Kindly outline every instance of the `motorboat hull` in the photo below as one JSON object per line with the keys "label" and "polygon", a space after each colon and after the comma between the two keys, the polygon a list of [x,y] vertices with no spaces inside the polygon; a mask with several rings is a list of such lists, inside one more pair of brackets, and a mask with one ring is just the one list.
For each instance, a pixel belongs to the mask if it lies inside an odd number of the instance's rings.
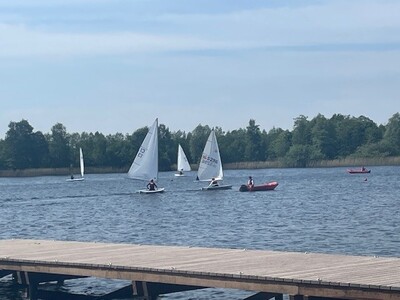
{"label": "motorboat hull", "polygon": [[350,174],[367,174],[371,172],[371,170],[361,170],[349,169],[346,171]]}
{"label": "motorboat hull", "polygon": [[239,191],[243,192],[247,192],[264,191],[269,191],[273,190],[278,186],[278,182],[274,181],[275,182],[270,182],[260,185],[256,185],[251,188],[250,188],[246,185],[241,185]]}

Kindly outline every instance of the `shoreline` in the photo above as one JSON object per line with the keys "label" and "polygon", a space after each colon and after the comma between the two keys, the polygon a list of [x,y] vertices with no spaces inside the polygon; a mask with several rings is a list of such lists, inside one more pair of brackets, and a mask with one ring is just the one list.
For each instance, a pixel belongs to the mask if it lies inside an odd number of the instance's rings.
{"label": "shoreline", "polygon": [[[350,158],[331,160],[326,160],[311,162],[305,168],[325,168],[336,167],[383,166],[400,166],[400,157],[385,157],[383,158]],[[72,173],[70,168],[40,168],[36,169],[0,170],[0,177],[26,177],[49,176],[68,176]],[[257,162],[246,162],[228,163],[224,164],[224,170],[249,169],[290,168],[277,161],[261,161]],[[108,167],[86,167],[85,174],[125,173],[128,171],[129,167],[122,168]],[[79,168],[73,168],[72,170],[73,174],[79,174]],[[192,165],[192,170],[197,170],[197,165]],[[171,168],[170,172],[173,171],[177,168]]]}

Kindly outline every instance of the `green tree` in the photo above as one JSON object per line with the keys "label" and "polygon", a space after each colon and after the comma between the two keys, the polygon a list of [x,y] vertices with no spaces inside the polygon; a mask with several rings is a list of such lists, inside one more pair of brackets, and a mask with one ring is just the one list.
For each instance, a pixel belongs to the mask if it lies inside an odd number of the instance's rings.
{"label": "green tree", "polygon": [[[336,114],[329,119],[320,114],[308,122],[308,117],[301,115],[295,119],[292,131],[274,128],[268,132],[260,130],[259,126],[251,119],[247,127],[236,130],[225,132],[219,127],[215,128],[223,163],[234,162],[269,160],[282,160],[287,166],[296,167],[312,166],[314,160],[342,158],[351,156],[362,157],[379,157],[400,155],[400,114],[396,113],[389,120],[388,124],[379,126],[365,116],[353,117]],[[4,140],[0,140],[0,169],[15,168],[66,167],[72,164],[76,167],[79,163],[78,150],[81,146],[85,154],[85,165],[98,167],[107,166],[122,168],[130,166],[148,130],[147,126],[139,129],[132,134],[118,134],[105,136],[101,133],[76,133],[68,134],[65,127],[59,123],[55,124],[51,129],[51,133],[44,135],[40,132],[34,132],[28,121],[23,120],[19,122],[10,122],[8,131]],[[204,146],[211,130],[209,126],[198,125],[193,131],[187,134],[181,131],[172,132],[162,123],[159,127],[159,158],[160,170],[168,170],[176,163],[178,143],[182,145],[189,160],[193,164],[197,164],[200,160]]]}
{"label": "green tree", "polygon": [[223,162],[226,163],[239,162],[244,161],[244,156],[246,145],[246,132],[244,129],[229,131],[223,136],[218,139],[219,147],[222,152],[224,157]]}
{"label": "green tree", "polygon": [[285,164],[289,167],[299,167],[303,168],[307,166],[310,161],[311,154],[312,150],[310,145],[306,145],[296,144],[297,145],[292,145],[290,149],[286,155],[284,160]]}
{"label": "green tree", "polygon": [[267,138],[269,146],[268,159],[276,160],[275,159],[286,157],[285,156],[291,147],[292,135],[289,130],[284,130],[280,128],[272,128],[268,133]]}
{"label": "green tree", "polygon": [[195,163],[199,162],[206,142],[208,137],[210,134],[211,130],[209,126],[208,125],[204,126],[203,127],[200,123],[192,132],[189,147],[190,145],[190,153]]}
{"label": "green tree", "polygon": [[49,160],[49,146],[47,141],[45,137],[42,132],[38,131],[33,133],[32,132],[31,141],[31,163],[30,167],[33,168],[39,168],[43,167],[48,166]]}
{"label": "green tree", "polygon": [[255,120],[251,119],[250,118],[249,124],[246,129],[246,137],[245,160],[248,161],[260,161],[265,159],[264,153],[262,150],[262,139],[260,130],[258,125],[255,124]]}
{"label": "green tree", "polygon": [[107,164],[107,155],[106,157],[107,149],[107,140],[103,134],[96,131],[94,134],[91,134],[92,144],[92,148],[90,154],[95,166],[106,166]]}
{"label": "green tree", "polygon": [[357,123],[354,117],[346,116],[339,114],[334,114],[331,119],[335,127],[336,135],[337,157],[343,158],[355,152],[356,148],[360,146],[362,137],[360,137],[360,133],[357,127]]}
{"label": "green tree", "polygon": [[44,161],[44,155],[46,155],[46,151],[47,145],[45,141],[43,141],[43,135],[39,132],[35,134],[32,127],[27,120],[22,120],[19,122],[9,122],[9,129],[6,134],[4,145],[4,154],[6,163],[9,167],[17,169],[31,168],[33,167],[40,166]]}
{"label": "green tree", "polygon": [[383,143],[387,145],[387,149],[389,150],[390,155],[399,155],[400,153],[400,115],[399,113],[395,113],[389,120],[383,137]]}
{"label": "green tree", "polygon": [[50,163],[51,167],[69,167],[71,159],[70,156],[69,137],[66,131],[65,126],[60,123],[56,123],[51,129],[51,134],[47,136],[49,147],[49,151]]}
{"label": "green tree", "polygon": [[358,120],[363,131],[363,135],[364,139],[363,138],[362,144],[373,144],[379,142],[383,137],[383,133],[384,131],[374,122],[370,119],[364,116],[359,116]]}
{"label": "green tree", "polygon": [[171,134],[169,130],[164,124],[160,124],[159,127],[158,131],[159,137],[159,167],[160,171],[163,171],[170,170],[173,163],[176,159],[177,152],[176,149],[176,144],[172,139],[172,138]]}
{"label": "green tree", "polygon": [[5,142],[4,140],[0,140],[0,169],[7,169],[6,159],[5,150]]}
{"label": "green tree", "polygon": [[294,119],[294,129],[292,133],[292,141],[293,145],[310,145],[311,143],[311,135],[312,137],[310,122],[306,119],[308,119],[308,117],[303,115],[300,115],[300,116]]}
{"label": "green tree", "polygon": [[336,133],[334,125],[322,115],[318,114],[312,121],[311,138],[312,144],[314,148],[314,153],[320,153],[313,156],[319,157],[322,159],[333,159],[337,156],[336,139]]}
{"label": "green tree", "polygon": [[129,166],[133,160],[129,153],[129,146],[125,136],[120,133],[115,134],[107,136],[108,143],[107,152],[107,156],[108,166],[112,166],[120,168]]}

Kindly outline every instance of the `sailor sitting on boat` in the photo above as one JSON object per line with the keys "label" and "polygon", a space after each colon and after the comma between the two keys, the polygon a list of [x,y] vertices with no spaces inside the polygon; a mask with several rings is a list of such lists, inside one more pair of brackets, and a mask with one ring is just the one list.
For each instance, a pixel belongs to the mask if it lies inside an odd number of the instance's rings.
{"label": "sailor sitting on boat", "polygon": [[213,177],[209,185],[210,187],[214,186],[218,186],[219,185],[217,180],[214,178]]}
{"label": "sailor sitting on boat", "polygon": [[151,179],[149,183],[147,185],[147,189],[152,191],[156,189],[157,187],[157,186],[153,179]]}

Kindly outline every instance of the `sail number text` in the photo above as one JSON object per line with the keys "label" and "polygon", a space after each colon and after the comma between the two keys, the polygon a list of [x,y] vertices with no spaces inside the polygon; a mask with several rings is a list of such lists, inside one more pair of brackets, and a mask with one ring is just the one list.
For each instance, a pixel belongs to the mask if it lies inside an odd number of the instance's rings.
{"label": "sail number text", "polygon": [[203,153],[202,159],[202,163],[209,165],[217,164],[218,162],[218,160],[212,157],[208,156],[204,154]]}
{"label": "sail number text", "polygon": [[146,150],[145,148],[141,147],[138,152],[137,156],[141,158],[145,154]]}

